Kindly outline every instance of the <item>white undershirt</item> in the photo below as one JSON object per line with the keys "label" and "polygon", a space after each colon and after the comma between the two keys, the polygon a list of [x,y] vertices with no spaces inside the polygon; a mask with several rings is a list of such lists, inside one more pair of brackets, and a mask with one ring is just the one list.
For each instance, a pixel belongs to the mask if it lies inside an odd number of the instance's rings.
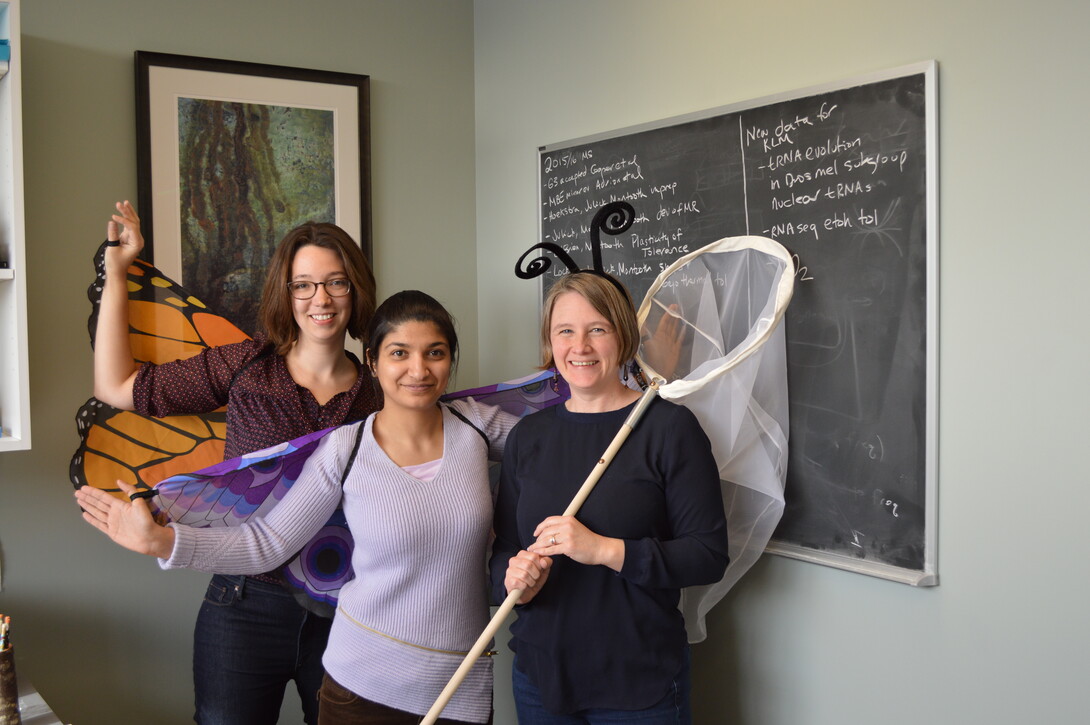
{"label": "white undershirt", "polygon": [[411,476],[423,482],[430,483],[436,476],[441,466],[443,459],[439,458],[432,461],[408,466],[403,466],[401,469]]}

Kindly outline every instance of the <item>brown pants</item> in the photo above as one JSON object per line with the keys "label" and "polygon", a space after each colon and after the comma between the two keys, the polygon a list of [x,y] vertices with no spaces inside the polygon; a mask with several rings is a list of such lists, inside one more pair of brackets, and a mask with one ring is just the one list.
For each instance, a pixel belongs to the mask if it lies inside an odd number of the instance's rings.
{"label": "brown pants", "polygon": [[[422,721],[422,716],[395,709],[360,697],[335,681],[326,673],[319,694],[319,716],[318,725],[417,725]],[[435,725],[474,725],[466,722],[440,718]],[[492,725],[491,713],[487,725]]]}

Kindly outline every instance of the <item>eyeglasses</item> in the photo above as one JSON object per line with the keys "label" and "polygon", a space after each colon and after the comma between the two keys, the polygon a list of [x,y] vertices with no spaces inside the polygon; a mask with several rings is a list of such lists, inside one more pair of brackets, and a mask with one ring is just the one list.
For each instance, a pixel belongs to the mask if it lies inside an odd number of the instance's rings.
{"label": "eyeglasses", "polygon": [[324,286],[326,293],[332,297],[342,297],[348,295],[351,290],[351,283],[349,279],[332,279],[325,282],[293,281],[286,285],[293,298],[302,300],[312,298],[315,294],[319,285]]}

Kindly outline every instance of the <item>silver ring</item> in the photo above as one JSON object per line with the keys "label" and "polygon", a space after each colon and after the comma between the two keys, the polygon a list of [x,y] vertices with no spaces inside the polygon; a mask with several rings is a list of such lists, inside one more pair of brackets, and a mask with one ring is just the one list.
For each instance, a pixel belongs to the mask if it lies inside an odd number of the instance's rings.
{"label": "silver ring", "polygon": [[551,536],[550,539],[550,544],[554,546],[557,544],[555,536]]}

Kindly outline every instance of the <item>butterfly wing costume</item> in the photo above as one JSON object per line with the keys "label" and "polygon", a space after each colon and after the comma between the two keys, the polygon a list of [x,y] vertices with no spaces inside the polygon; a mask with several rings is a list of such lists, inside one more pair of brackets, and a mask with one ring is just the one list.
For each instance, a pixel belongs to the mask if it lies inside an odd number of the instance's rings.
{"label": "butterfly wing costume", "polygon": [[[235,458],[223,460],[227,417],[223,409],[206,414],[155,418],[117,409],[92,397],[78,411],[76,420],[81,442],[70,463],[70,479],[75,487],[90,485],[123,497],[115,482],[118,478],[145,491],[155,490],[152,507],[161,522],[171,521],[197,527],[234,526],[267,512],[282,499],[298,478],[305,463],[332,427]],[[128,270],[130,345],[137,362],[161,363],[193,356],[205,348],[247,340],[248,336],[228,320],[210,311],[203,303],[151,265],[138,259]],[[352,542],[342,510],[337,510],[326,524],[281,571],[287,582],[319,604],[335,605],[340,587],[352,578],[351,562]],[[448,394],[444,400],[470,397],[520,416],[568,399],[567,385],[550,370],[519,379]],[[88,326],[93,346],[104,277],[104,244],[95,255],[96,279],[87,292],[93,307]]]}

